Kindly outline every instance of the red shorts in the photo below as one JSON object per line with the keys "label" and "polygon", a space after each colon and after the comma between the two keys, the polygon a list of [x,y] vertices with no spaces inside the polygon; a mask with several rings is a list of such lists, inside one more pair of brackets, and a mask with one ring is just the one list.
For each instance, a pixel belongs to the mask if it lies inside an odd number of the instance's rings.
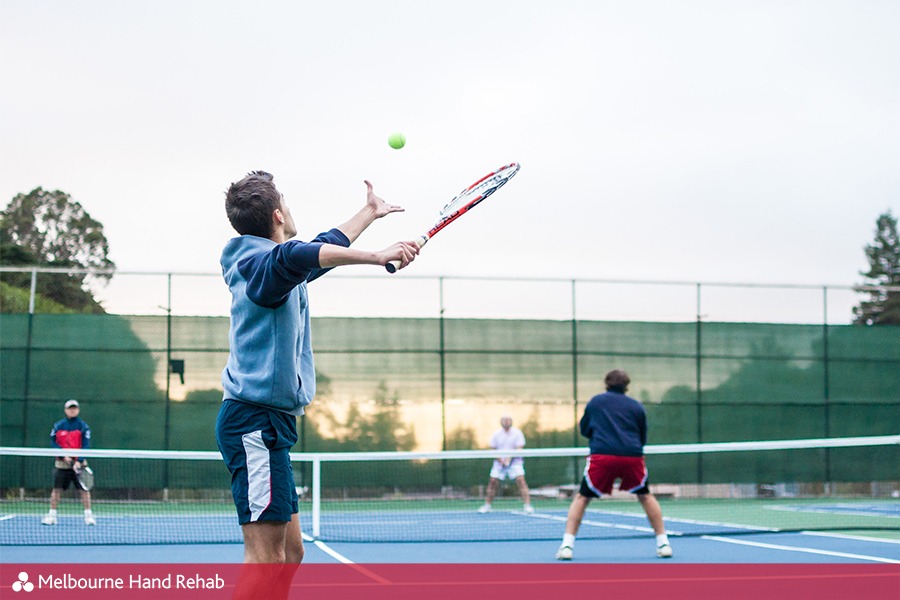
{"label": "red shorts", "polygon": [[615,480],[621,478],[620,489],[633,493],[647,493],[648,475],[643,457],[617,456],[611,455],[593,454],[588,457],[580,492],[583,496],[598,497],[604,494],[610,494]]}

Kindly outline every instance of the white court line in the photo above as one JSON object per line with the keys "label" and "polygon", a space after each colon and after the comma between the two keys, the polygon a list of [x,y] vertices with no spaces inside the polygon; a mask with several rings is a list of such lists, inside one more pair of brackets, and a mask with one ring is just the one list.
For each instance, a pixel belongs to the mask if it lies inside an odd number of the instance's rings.
{"label": "white court line", "polygon": [[894,544],[900,544],[900,540],[886,538],[870,537],[859,535],[854,535],[825,532],[803,531],[800,534],[804,535],[824,537],[846,539],[869,542],[876,542]]}
{"label": "white court line", "polygon": [[[816,554],[895,564],[900,564],[900,560],[808,548],[778,545],[706,535],[701,535],[701,539],[758,547]],[[862,541],[876,541],[897,544],[900,540],[893,540],[878,538],[861,537],[838,534],[803,531],[798,533],[813,536],[852,539]],[[742,525],[708,522],[686,519],[666,519],[666,521],[673,521],[696,524],[726,526],[741,529],[754,530],[764,533],[769,530],[777,533],[778,529],[762,528],[756,528]],[[593,525],[647,531],[652,531],[652,529],[606,523],[597,521],[584,520],[583,523]],[[531,514],[515,511],[511,511],[515,514],[564,522],[567,518],[537,513]],[[629,516],[637,516],[630,513],[619,513],[612,511],[593,511],[609,514]],[[679,536],[684,533],[668,530],[668,535]]]}
{"label": "white court line", "polygon": [[356,563],[329,547],[323,542],[319,540],[314,540],[312,537],[302,534],[304,541],[313,543],[317,547],[330,556],[339,562],[351,565]]}
{"label": "white court line", "polygon": [[391,582],[355,563],[349,559],[331,548],[320,540],[316,540],[304,533],[301,533],[303,540],[307,542],[312,542],[315,546],[339,562],[350,566],[363,575],[380,584],[390,584]]}
{"label": "white court line", "polygon": [[[711,527],[726,528],[764,533],[769,532],[777,533],[779,529],[764,527],[718,522],[705,521],[682,518],[663,517],[668,535],[683,536],[684,532],[668,528],[671,523],[678,523],[700,525]],[[602,522],[603,521],[583,520],[582,523],[598,526],[632,530],[646,532],[653,532],[652,528]],[[596,513],[637,518],[642,520],[646,516],[633,513],[610,511],[589,510],[584,514]],[[565,522],[567,518],[537,513],[529,514],[523,512],[512,511],[514,514],[560,521]]]}
{"label": "white court line", "polygon": [[17,515],[13,514],[9,514],[11,515],[6,515],[0,516],[0,521],[8,520],[13,518]]}
{"label": "white court line", "polygon": [[900,515],[875,513],[856,510],[854,506],[837,504],[837,508],[829,508],[825,507],[821,508],[798,506],[797,507],[781,505],[782,506],[766,506],[765,509],[769,510],[789,512],[797,512],[821,514],[844,515],[875,518],[900,518]]}
{"label": "white court line", "polygon": [[[582,525],[588,525],[645,532],[653,532],[652,528],[604,522],[600,521],[595,521],[588,519],[582,519]],[[510,511],[514,514],[535,518],[540,518],[562,522],[566,522],[567,517],[534,513],[530,514],[518,511]],[[679,532],[676,532],[668,531],[669,535],[683,535]]]}
{"label": "white court line", "polygon": [[[672,523],[681,523],[723,528],[724,527],[743,530],[765,532],[767,531],[776,532],[780,531],[776,528],[760,526],[756,526],[723,522],[709,521],[665,516],[663,521],[667,524]],[[646,518],[645,515],[634,513],[611,511],[592,511],[601,513],[639,518]]]}
{"label": "white court line", "polygon": [[700,538],[715,541],[727,543],[779,550],[823,555],[885,563],[900,564],[900,560],[847,553],[823,550],[811,548],[787,546],[727,538],[716,536],[709,536],[705,535]]}

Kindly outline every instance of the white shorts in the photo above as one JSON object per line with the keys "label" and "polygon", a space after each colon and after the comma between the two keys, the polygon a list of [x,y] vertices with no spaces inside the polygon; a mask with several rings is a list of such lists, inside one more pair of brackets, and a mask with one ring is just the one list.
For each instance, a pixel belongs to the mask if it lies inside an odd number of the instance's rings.
{"label": "white shorts", "polygon": [[490,477],[493,479],[503,480],[505,479],[514,480],[525,475],[524,465],[522,461],[514,461],[507,467],[502,466],[499,462],[495,461],[492,466]]}

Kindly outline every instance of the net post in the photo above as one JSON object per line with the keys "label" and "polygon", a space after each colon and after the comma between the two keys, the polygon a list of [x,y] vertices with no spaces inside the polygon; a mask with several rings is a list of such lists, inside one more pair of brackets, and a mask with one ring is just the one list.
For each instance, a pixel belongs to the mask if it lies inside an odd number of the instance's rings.
{"label": "net post", "polygon": [[314,539],[319,539],[321,532],[321,459],[317,456],[312,458],[312,535]]}

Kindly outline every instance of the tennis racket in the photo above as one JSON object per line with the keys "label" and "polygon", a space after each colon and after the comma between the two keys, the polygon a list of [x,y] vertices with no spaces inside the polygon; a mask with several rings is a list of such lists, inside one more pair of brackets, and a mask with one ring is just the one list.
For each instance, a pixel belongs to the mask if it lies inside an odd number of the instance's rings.
{"label": "tennis racket", "polygon": [[[431,238],[446,227],[496,191],[517,173],[520,167],[519,163],[512,163],[502,167],[478,180],[462,191],[443,207],[435,224],[428,232],[415,240],[419,248],[423,247]],[[387,271],[392,274],[400,268],[400,261],[392,261],[385,265]]]}
{"label": "tennis racket", "polygon": [[82,490],[87,491],[91,491],[94,485],[94,473],[91,468],[83,464],[82,466],[74,468],[77,483]]}

